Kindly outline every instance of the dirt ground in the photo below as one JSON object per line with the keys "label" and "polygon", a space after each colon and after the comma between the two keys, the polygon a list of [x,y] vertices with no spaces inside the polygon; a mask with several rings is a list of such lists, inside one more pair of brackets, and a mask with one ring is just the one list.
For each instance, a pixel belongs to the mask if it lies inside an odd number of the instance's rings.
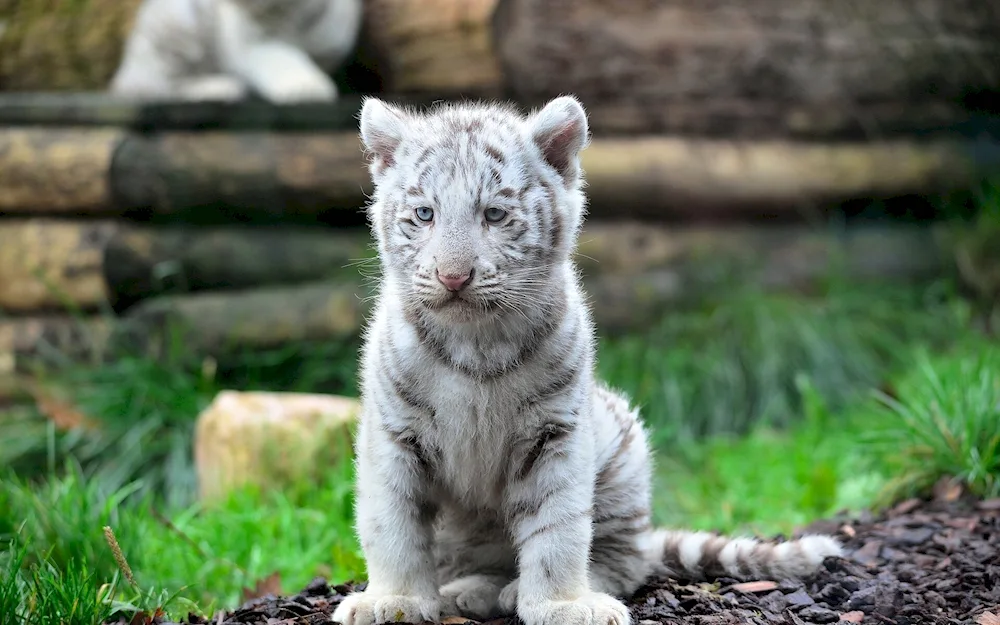
{"label": "dirt ground", "polygon": [[[801,531],[835,533],[845,542],[847,553],[844,559],[828,558],[821,572],[804,581],[761,580],[744,583],[721,578],[709,584],[670,579],[654,579],[629,602],[635,624],[718,625],[788,625],[854,623],[869,625],[1000,625],[1000,499],[978,501],[960,498],[953,501],[905,501],[878,517],[831,519],[815,523]],[[331,585],[319,578],[300,593],[289,597],[267,596],[250,601],[233,612],[201,617],[193,614],[184,622],[190,625],[306,625],[329,622],[329,616],[353,584]],[[517,625],[518,620],[499,618],[486,622],[490,625]],[[444,622],[454,625],[474,623],[461,618],[447,618]]]}

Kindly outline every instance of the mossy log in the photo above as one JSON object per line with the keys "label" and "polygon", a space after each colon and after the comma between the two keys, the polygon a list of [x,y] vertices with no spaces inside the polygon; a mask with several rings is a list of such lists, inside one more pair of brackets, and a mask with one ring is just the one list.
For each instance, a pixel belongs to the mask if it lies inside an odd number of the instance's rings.
{"label": "mossy log", "polygon": [[61,310],[94,311],[108,306],[120,311],[140,301],[160,294],[218,289],[227,290],[358,276],[362,264],[374,254],[368,229],[343,230],[321,227],[240,227],[143,226],[108,219],[76,220],[53,218],[0,219],[0,312],[22,314]]}
{"label": "mossy log", "polygon": [[[666,228],[636,223],[621,225],[593,224],[582,234],[578,257],[597,324],[604,329],[636,329],[672,308],[694,305],[742,285],[780,291],[817,289],[831,276],[857,282],[889,282],[895,284],[933,279],[942,275],[950,260],[930,229],[918,227],[859,228],[836,233],[802,226],[755,228]],[[332,339],[354,336],[359,330],[372,302],[370,285],[357,276],[353,281],[319,282],[296,286],[157,297],[138,304],[125,313],[117,339],[156,353],[175,340],[195,351],[213,353],[240,346],[274,346],[291,341]]]}
{"label": "mossy log", "polygon": [[587,192],[593,215],[598,218],[626,215],[675,220],[694,220],[722,217],[793,217],[798,212],[822,211],[844,201],[862,198],[885,198],[913,194],[927,194],[974,185],[1000,166],[1000,144],[948,140],[820,143],[776,140],[766,141],[732,141],[670,137],[598,138],[580,157],[588,180]]}
{"label": "mossy log", "polygon": [[361,210],[371,189],[357,133],[272,133],[178,132],[142,137],[133,134],[120,144],[111,167],[110,183],[117,208],[124,213],[135,211],[205,219],[210,207],[232,220],[259,218],[274,221],[306,216],[314,217],[330,211]]}
{"label": "mossy log", "polygon": [[291,226],[275,227],[226,227],[147,226],[124,228],[108,242],[104,258],[104,275],[114,308],[122,310],[144,299],[168,293],[242,289],[280,284],[287,285],[325,279],[357,278],[366,259],[372,259],[371,238],[367,229],[339,230],[324,227],[304,228]]}
{"label": "mossy log", "polygon": [[350,337],[361,327],[367,302],[359,282],[338,281],[334,282],[318,282],[286,287],[268,287],[232,292],[207,292],[185,295],[167,295],[144,301],[131,308],[116,324],[111,346],[115,349],[141,350],[155,355],[165,353],[174,345],[184,345],[184,349],[197,353],[214,354],[241,347],[273,347],[292,342]]}
{"label": "mossy log", "polygon": [[[0,130],[0,171],[31,173],[25,180],[5,172],[0,193],[0,213],[47,213],[75,206],[75,213],[130,215],[204,221],[266,221],[311,220],[356,221],[372,190],[357,133],[172,132],[149,135],[128,134],[116,141],[107,169],[91,164],[77,145],[98,145],[99,163],[106,163],[110,142],[108,131],[92,129],[56,130],[37,128],[29,130]],[[654,136],[629,138],[596,137],[582,154],[593,217],[642,216],[663,219],[694,219],[721,215],[770,216],[850,199],[926,193],[969,186],[1000,165],[1000,145],[990,140],[941,139],[823,143],[788,141],[731,141]],[[79,154],[80,167],[66,167],[64,154]],[[17,145],[17,150],[2,150],[4,145]]]}
{"label": "mossy log", "polygon": [[820,289],[828,278],[838,278],[854,284],[875,283],[904,284],[932,280],[945,274],[951,261],[948,249],[934,229],[919,226],[853,227],[838,231],[794,225],[665,228],[636,223],[590,225],[580,238],[577,258],[592,305],[596,323],[604,330],[627,330],[640,328],[670,309],[693,305],[747,286],[765,291],[804,292]]}
{"label": "mossy log", "polygon": [[524,105],[535,105],[561,93],[574,93],[587,103],[595,131],[641,134],[660,132],[734,137],[843,136],[882,136],[962,119],[962,99],[970,93],[1000,89],[1000,5],[980,0],[885,0],[878,2],[771,0],[765,2],[680,0],[652,2],[647,0],[552,2],[548,0],[499,0],[493,19],[495,45],[508,93]]}

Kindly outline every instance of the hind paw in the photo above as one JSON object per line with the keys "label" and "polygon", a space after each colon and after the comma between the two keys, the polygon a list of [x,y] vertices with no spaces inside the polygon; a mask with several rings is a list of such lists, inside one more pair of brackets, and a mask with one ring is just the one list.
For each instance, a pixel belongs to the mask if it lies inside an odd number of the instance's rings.
{"label": "hind paw", "polygon": [[516,613],[517,607],[518,595],[519,579],[517,578],[507,584],[501,591],[498,599],[498,603],[500,610],[503,615],[512,615]]}
{"label": "hind paw", "polygon": [[498,615],[498,600],[504,585],[507,580],[500,577],[484,575],[470,575],[453,581],[441,587],[440,592],[446,604],[449,608],[453,605],[462,616],[474,617],[482,620]]}

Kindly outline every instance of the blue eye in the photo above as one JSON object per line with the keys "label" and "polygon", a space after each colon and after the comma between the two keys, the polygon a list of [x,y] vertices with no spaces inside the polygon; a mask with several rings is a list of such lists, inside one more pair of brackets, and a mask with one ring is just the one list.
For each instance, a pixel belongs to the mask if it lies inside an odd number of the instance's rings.
{"label": "blue eye", "polygon": [[487,222],[492,223],[496,223],[503,220],[507,216],[507,211],[494,207],[490,207],[485,212],[485,217]]}
{"label": "blue eye", "polygon": [[434,213],[432,208],[427,207],[419,207],[415,209],[415,214],[417,218],[421,221],[426,222],[430,222],[433,218]]}

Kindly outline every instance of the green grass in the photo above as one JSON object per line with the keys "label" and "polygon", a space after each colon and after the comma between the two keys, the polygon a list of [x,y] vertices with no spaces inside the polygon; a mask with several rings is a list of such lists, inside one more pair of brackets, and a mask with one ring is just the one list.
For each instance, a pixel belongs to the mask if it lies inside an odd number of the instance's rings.
{"label": "green grass", "polygon": [[0,415],[0,466],[12,466],[24,475],[49,474],[70,459],[80,466],[86,476],[102,483],[104,488],[112,491],[136,483],[138,496],[155,493],[173,507],[191,504],[197,494],[191,444],[196,418],[220,390],[228,388],[262,390],[316,392],[356,395],[357,340],[291,345],[276,349],[229,353],[223,360],[195,359],[177,349],[160,359],[124,354],[98,367],[77,365],[39,373],[44,388],[51,387],[76,411],[99,424],[100,428],[57,431],[45,416],[31,408]]}
{"label": "green grass", "polygon": [[644,419],[653,428],[656,446],[667,449],[675,444],[714,435],[744,434],[761,425],[786,427],[803,415],[801,395],[794,380],[804,374],[818,393],[835,411],[883,380],[890,371],[904,364],[906,350],[915,344],[941,345],[965,330],[969,313],[943,289],[913,288],[846,288],[834,286],[822,296],[740,293],[707,310],[668,315],[660,325],[642,334],[602,339],[599,357],[599,375],[628,393],[641,406]]}
{"label": "green grass", "polygon": [[925,495],[942,476],[958,479],[972,494],[982,497],[1000,497],[1000,345],[981,340],[974,344],[960,344],[946,353],[933,355],[925,351],[916,352],[913,368],[893,383],[892,393],[877,391],[870,411],[875,428],[868,443],[873,453],[886,459],[894,475],[881,497],[890,501],[906,496]]}
{"label": "green grass", "polygon": [[103,581],[101,574],[92,569],[86,557],[71,556],[62,562],[19,533],[0,542],[6,549],[0,550],[0,625],[94,625],[106,622],[115,612],[114,597],[117,587],[117,574],[113,574],[108,581]]}
{"label": "green grass", "polygon": [[12,541],[7,544],[7,549],[0,549],[0,625],[19,625],[23,620],[22,602],[24,582],[21,571],[27,554],[27,547],[20,541]]}
{"label": "green grass", "polygon": [[796,527],[843,510],[856,512],[864,508],[881,508],[910,496],[930,496],[933,485],[943,478],[954,478],[976,497],[1000,497],[1000,344],[977,337],[966,337],[941,353],[919,348],[907,350],[910,365],[889,378],[883,386],[888,390],[871,389],[835,413],[804,375],[797,380],[804,400],[802,417],[788,428],[778,429],[759,423],[747,436],[715,436],[699,444],[674,447],[661,455],[655,513],[659,521],[670,525],[759,534],[787,533]]}
{"label": "green grass", "polygon": [[657,521],[670,526],[761,535],[788,534],[798,527],[842,510],[859,511],[871,502],[885,482],[885,474],[878,462],[874,463],[859,444],[871,424],[858,413],[834,414],[807,378],[800,376],[797,385],[804,398],[802,418],[789,428],[779,429],[763,424],[756,425],[746,436],[715,436],[699,444],[673,448],[661,454],[657,473],[658,485],[654,511]]}
{"label": "green grass", "polygon": [[[37,484],[7,473],[0,481],[0,563],[5,571],[0,593],[1,606],[31,604],[35,617],[47,606],[71,605],[68,597],[90,598],[79,607],[93,610],[104,584],[115,584],[115,608],[151,610],[162,606],[178,617],[190,610],[208,612],[240,604],[244,588],[253,588],[257,582],[276,572],[285,591],[294,593],[318,575],[341,580],[362,578],[365,569],[352,530],[352,464],[348,455],[343,462],[331,469],[324,484],[282,492],[263,492],[248,486],[215,505],[168,509],[147,498],[124,502],[137,486],[110,493],[103,492],[97,481],[85,479],[77,469]],[[136,588],[117,584],[121,571],[102,531],[106,525],[112,528],[137,584]],[[80,618],[66,623],[98,623],[80,612]]]}
{"label": "green grass", "polygon": [[73,558],[63,567],[57,567],[49,561],[42,561],[31,567],[27,575],[26,591],[23,598],[25,621],[39,625],[89,625],[107,622],[115,610],[110,598],[114,592],[115,583],[102,583],[84,561]]}

